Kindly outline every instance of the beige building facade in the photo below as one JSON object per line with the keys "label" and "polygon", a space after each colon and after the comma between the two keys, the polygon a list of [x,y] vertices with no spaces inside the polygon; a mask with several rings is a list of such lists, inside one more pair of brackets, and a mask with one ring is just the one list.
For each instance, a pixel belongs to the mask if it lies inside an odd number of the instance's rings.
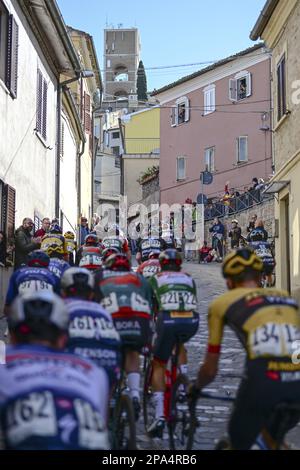
{"label": "beige building facade", "polygon": [[300,57],[299,53],[300,35],[300,0],[268,0],[250,36],[253,41],[261,37],[272,51],[272,81],[273,123],[272,130],[274,163],[275,173],[268,191],[276,194],[275,211],[275,219],[277,223],[276,254],[277,268],[276,267],[277,286],[291,291],[300,300],[300,155]]}

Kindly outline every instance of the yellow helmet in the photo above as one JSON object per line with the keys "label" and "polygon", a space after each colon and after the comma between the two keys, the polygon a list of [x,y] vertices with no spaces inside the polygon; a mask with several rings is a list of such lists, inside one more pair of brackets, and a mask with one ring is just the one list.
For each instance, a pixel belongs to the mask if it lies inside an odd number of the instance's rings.
{"label": "yellow helmet", "polygon": [[75,238],[74,232],[73,234],[71,231],[67,231],[64,235],[64,238],[67,240],[74,240]]}
{"label": "yellow helmet", "polygon": [[232,277],[237,276],[243,273],[247,268],[251,268],[253,271],[262,272],[263,268],[263,262],[261,258],[257,256],[255,252],[251,248],[245,247],[234,251],[227,255],[223,263],[222,271],[224,278]]}
{"label": "yellow helmet", "polygon": [[51,244],[45,250],[49,257],[52,258],[56,257],[56,256],[60,257],[64,255],[64,247],[61,245],[55,244]]}

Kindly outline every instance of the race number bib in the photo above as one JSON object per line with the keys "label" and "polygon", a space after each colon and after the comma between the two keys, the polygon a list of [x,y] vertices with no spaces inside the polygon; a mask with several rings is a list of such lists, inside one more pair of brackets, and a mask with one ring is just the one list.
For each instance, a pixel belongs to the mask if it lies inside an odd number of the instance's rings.
{"label": "race number bib", "polygon": [[99,412],[95,411],[89,403],[85,401],[77,398],[74,402],[74,406],[78,422],[78,437],[79,445],[86,448],[93,449],[108,449],[108,440],[104,422]]}
{"label": "race number bib", "polygon": [[103,299],[102,298],[101,305],[111,314],[117,312],[119,309],[118,301],[116,293],[110,293],[110,294]]}
{"label": "race number bib", "polygon": [[171,291],[162,295],[160,299],[161,300],[162,308],[165,310],[176,310],[180,309],[186,311],[194,310],[196,307],[196,300],[195,295],[189,292],[185,291]]}
{"label": "race number bib", "polygon": [[151,313],[150,309],[149,302],[140,295],[136,293],[132,293],[131,298],[131,306],[134,311],[140,312]]}
{"label": "race number bib", "polygon": [[147,278],[152,276],[159,272],[160,269],[159,266],[145,266],[143,269],[143,276]]}
{"label": "race number bib", "polygon": [[57,432],[56,410],[55,409],[53,397],[50,391],[42,391],[44,392],[32,393],[24,398],[16,399],[8,408],[6,417],[7,421],[7,437],[10,445],[15,446],[17,445],[32,435],[46,437],[55,436]]}
{"label": "race number bib", "polygon": [[42,280],[28,280],[30,281],[25,281],[20,284],[18,288],[19,295],[20,294],[31,293],[34,293],[38,291],[52,292],[54,287],[50,284]]}
{"label": "race number bib", "polygon": [[300,340],[300,329],[294,326],[287,324],[282,324],[268,323],[253,331],[250,335],[248,345],[251,359],[264,356],[275,356],[279,357],[292,355],[294,351],[292,347],[294,341]]}

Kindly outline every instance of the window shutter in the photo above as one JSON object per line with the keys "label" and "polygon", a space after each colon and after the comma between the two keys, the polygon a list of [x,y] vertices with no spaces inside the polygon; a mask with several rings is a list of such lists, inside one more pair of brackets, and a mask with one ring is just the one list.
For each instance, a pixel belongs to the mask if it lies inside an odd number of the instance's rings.
{"label": "window shutter", "polygon": [[3,196],[3,211],[2,218],[3,228],[5,232],[8,239],[9,239],[14,237],[15,223],[15,189],[10,186],[6,184],[4,187]]}
{"label": "window shutter", "polygon": [[252,92],[252,77],[250,71],[246,76],[246,90],[247,88],[246,95],[247,97],[251,96]]}
{"label": "window shutter", "polygon": [[62,159],[64,156],[64,143],[65,129],[65,125],[64,121],[62,121],[61,126],[61,133],[60,138],[61,136],[60,145],[60,155]]}
{"label": "window shutter", "polygon": [[237,80],[235,79],[230,79],[229,82],[229,99],[232,101],[237,101]]}
{"label": "window shutter", "polygon": [[172,127],[176,126],[176,115],[177,105],[176,107],[172,107],[171,110],[171,125]]}
{"label": "window shutter", "polygon": [[213,88],[213,90],[212,88],[210,92],[211,108],[211,112],[214,112],[216,108],[215,101],[215,88]]}
{"label": "window shutter", "polygon": [[186,99],[185,106],[185,117],[184,121],[187,122],[190,120],[190,100],[188,99]]}
{"label": "window shutter", "polygon": [[38,68],[37,73],[37,101],[36,120],[36,130],[40,133],[41,133],[42,127],[42,97],[43,79],[41,71]]}
{"label": "window shutter", "polygon": [[43,79],[43,87],[42,106],[42,135],[45,140],[47,139],[47,101],[48,87],[47,83],[45,79]]}
{"label": "window shutter", "polygon": [[18,45],[19,32],[19,28],[13,16],[14,15],[10,15],[8,21],[8,43],[7,47],[6,80],[6,85],[14,99],[17,97],[17,89],[18,67],[18,51],[19,43]]}
{"label": "window shutter", "polygon": [[90,97],[85,91],[84,96],[84,124],[85,132],[89,134],[91,134],[91,123],[90,108],[91,104]]}

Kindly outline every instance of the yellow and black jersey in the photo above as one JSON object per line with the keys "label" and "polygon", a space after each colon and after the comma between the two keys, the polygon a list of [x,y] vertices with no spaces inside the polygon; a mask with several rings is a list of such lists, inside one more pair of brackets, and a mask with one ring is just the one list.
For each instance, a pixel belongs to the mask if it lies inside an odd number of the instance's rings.
{"label": "yellow and black jersey", "polygon": [[289,296],[287,292],[273,289],[253,288],[237,288],[231,290],[219,297],[210,305],[208,317],[209,329],[209,342],[208,351],[214,353],[220,353],[224,326],[227,325],[235,331],[246,351],[249,360],[261,358],[291,358],[295,348],[295,341],[300,340],[300,316],[297,302]]}
{"label": "yellow and black jersey", "polygon": [[67,255],[68,253],[66,244],[65,239],[61,234],[56,234],[48,233],[50,234],[45,234],[41,242],[41,249],[47,252],[51,246],[57,246],[61,248],[63,252],[64,255]]}

